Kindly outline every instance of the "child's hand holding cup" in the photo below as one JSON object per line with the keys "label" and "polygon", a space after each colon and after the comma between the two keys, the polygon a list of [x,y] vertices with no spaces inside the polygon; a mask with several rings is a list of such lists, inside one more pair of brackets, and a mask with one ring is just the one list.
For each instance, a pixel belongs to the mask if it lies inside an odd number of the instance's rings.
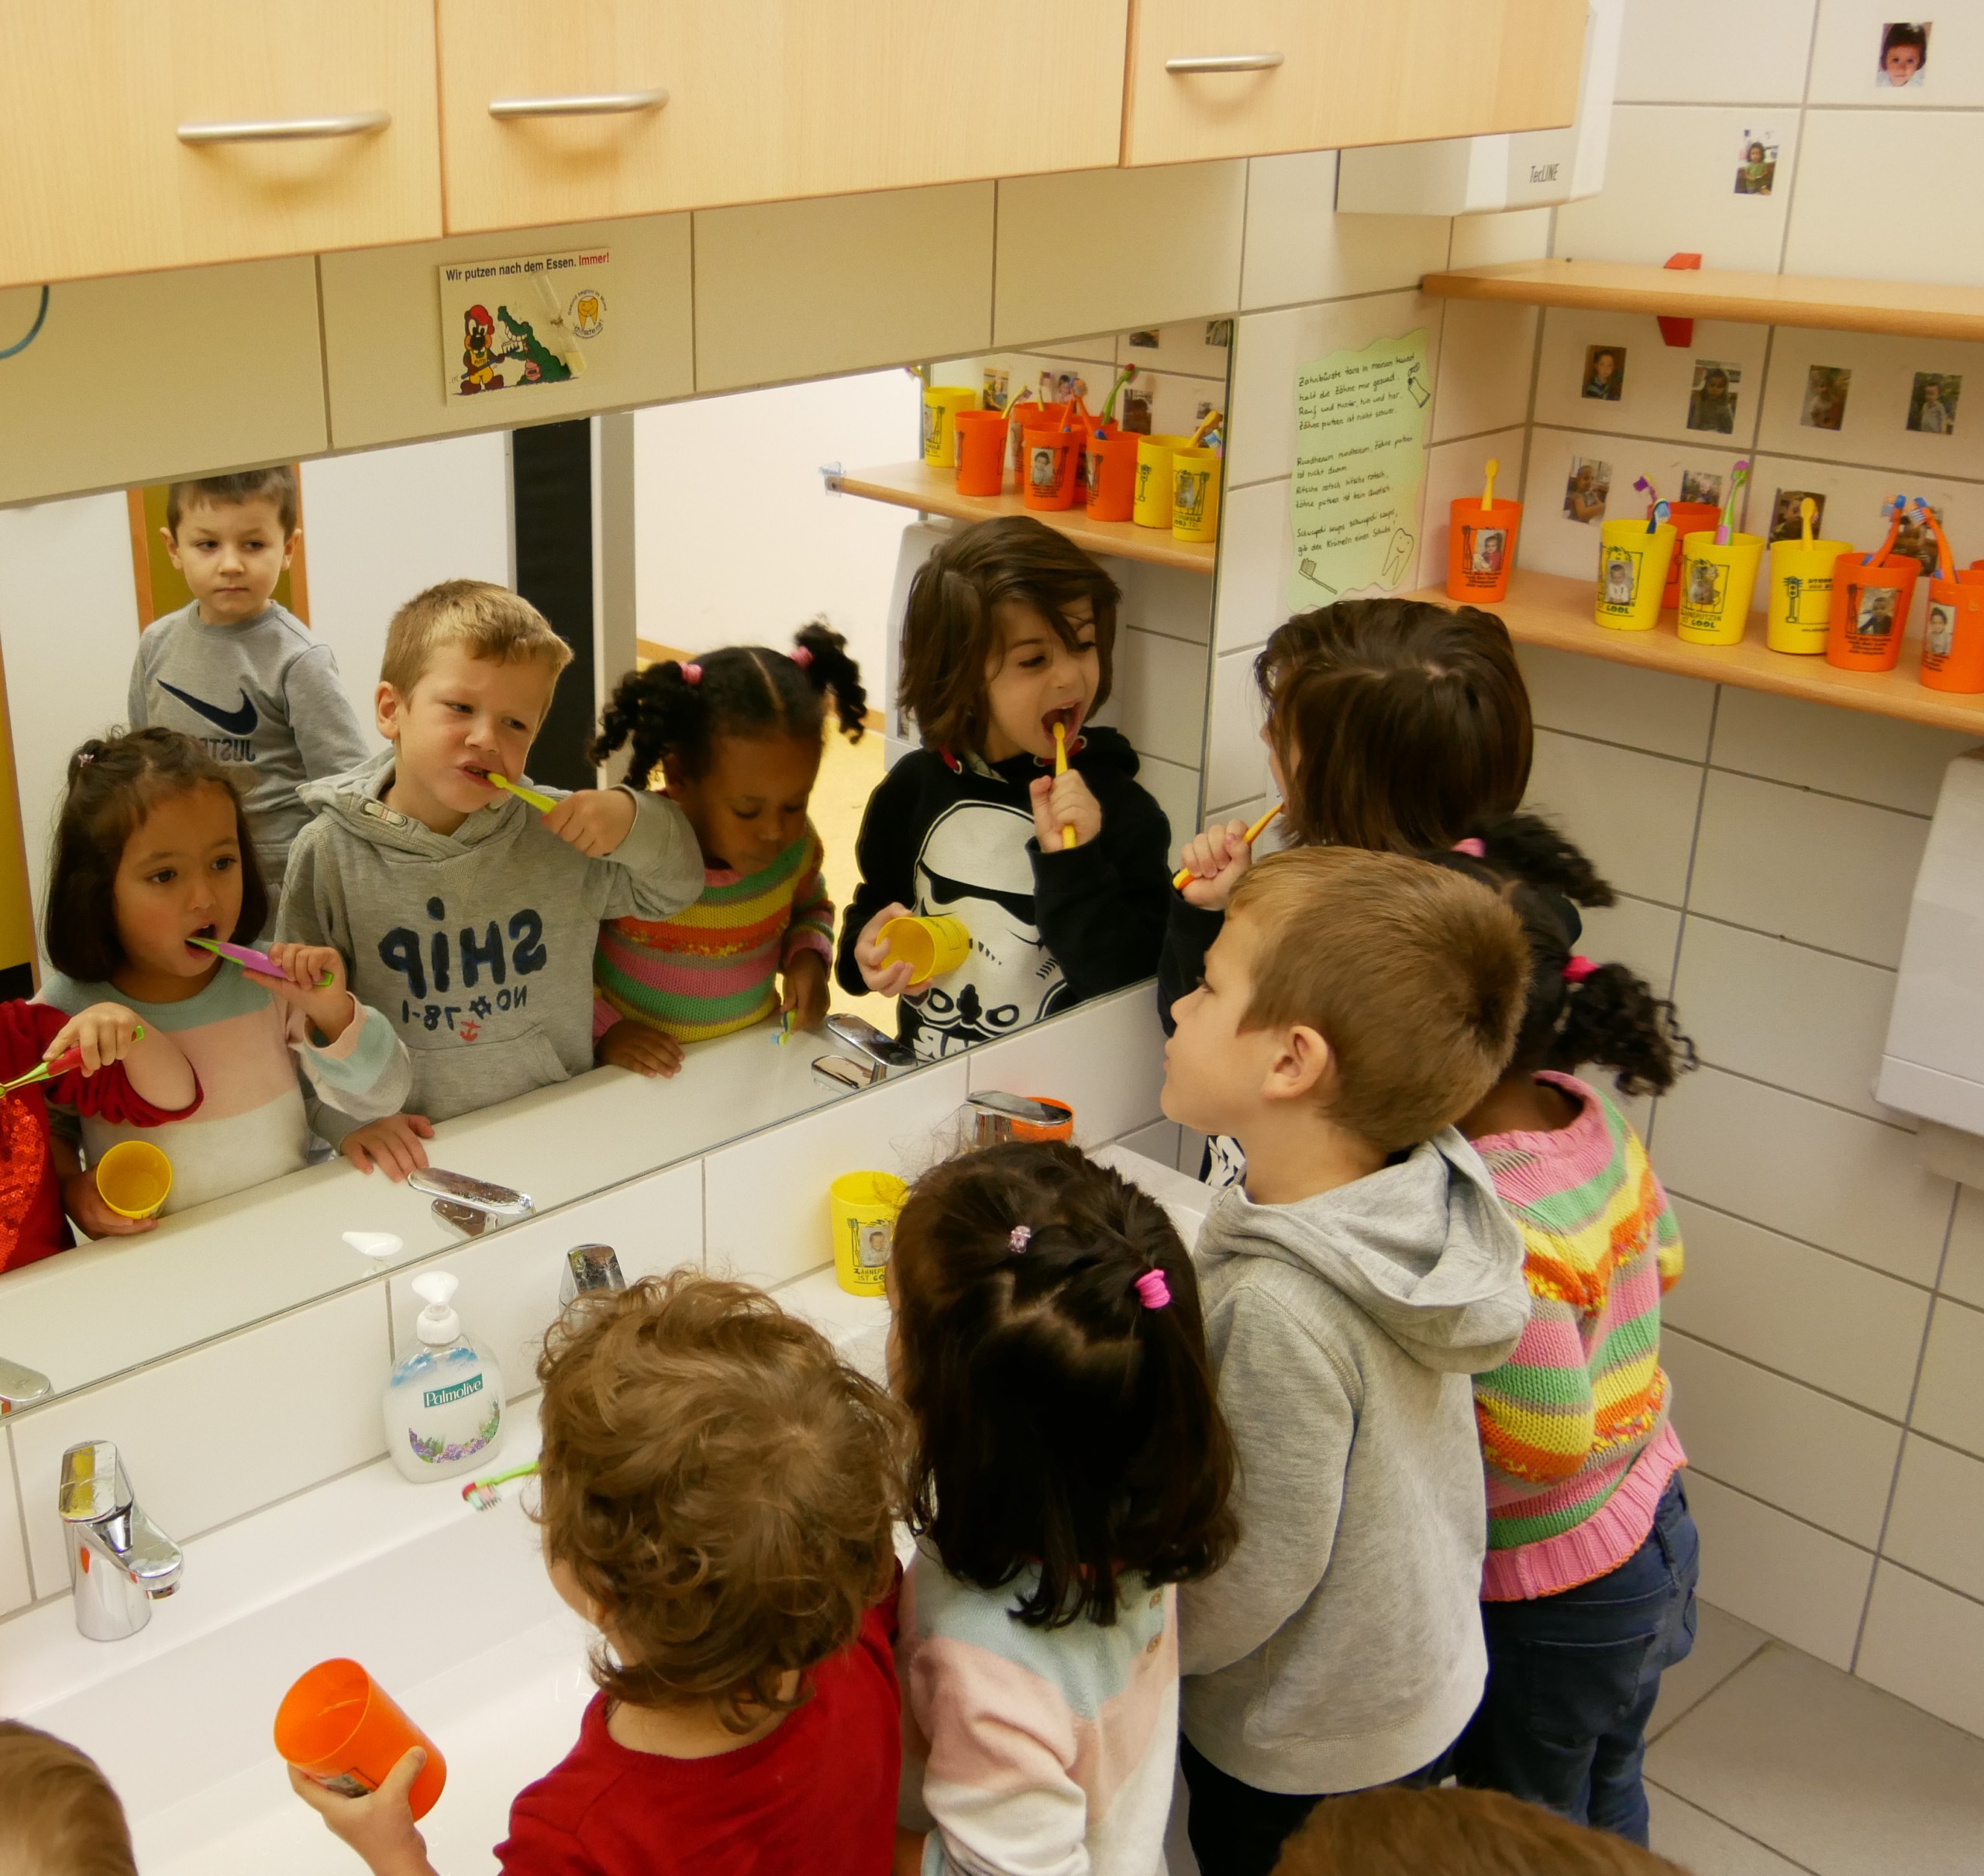
{"label": "child's hand holding cup", "polygon": [[908,991],[914,974],[913,964],[895,956],[880,935],[884,928],[896,919],[912,917],[910,909],[900,903],[891,903],[875,914],[864,926],[856,941],[854,955],[864,983],[870,992],[884,996],[901,996]]}

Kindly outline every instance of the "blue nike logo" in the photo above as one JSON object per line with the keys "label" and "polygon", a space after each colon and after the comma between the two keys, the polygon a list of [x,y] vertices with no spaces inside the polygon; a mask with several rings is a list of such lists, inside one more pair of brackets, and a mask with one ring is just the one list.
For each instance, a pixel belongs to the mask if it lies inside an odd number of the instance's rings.
{"label": "blue nike logo", "polygon": [[255,706],[247,697],[244,687],[239,692],[241,706],[233,710],[224,709],[188,694],[160,679],[159,687],[176,697],[225,732],[242,738],[253,735],[260,720]]}

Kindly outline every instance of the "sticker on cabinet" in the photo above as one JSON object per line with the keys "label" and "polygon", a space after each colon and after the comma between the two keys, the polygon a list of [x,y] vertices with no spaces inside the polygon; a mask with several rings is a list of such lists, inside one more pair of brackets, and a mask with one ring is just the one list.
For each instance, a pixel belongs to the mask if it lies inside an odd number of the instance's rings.
{"label": "sticker on cabinet", "polygon": [[611,251],[605,249],[443,263],[438,267],[444,394],[452,398],[565,382],[610,360],[612,343]]}

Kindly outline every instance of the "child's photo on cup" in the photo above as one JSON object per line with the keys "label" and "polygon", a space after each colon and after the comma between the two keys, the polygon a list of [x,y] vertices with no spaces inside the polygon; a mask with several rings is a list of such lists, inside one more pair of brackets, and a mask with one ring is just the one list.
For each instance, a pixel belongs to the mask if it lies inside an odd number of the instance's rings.
{"label": "child's photo on cup", "polygon": [[1635,563],[1638,557],[1624,549],[1611,548],[1605,554],[1603,582],[1603,599],[1607,604],[1621,608],[1631,605],[1635,585]]}
{"label": "child's photo on cup", "polygon": [[1679,499],[1683,503],[1720,506],[1723,500],[1724,479],[1720,474],[1693,470],[1683,470],[1681,479]]}
{"label": "child's photo on cup", "polygon": [[1686,602],[1692,609],[1709,611],[1719,611],[1720,594],[1728,570],[1725,566],[1706,559],[1690,560],[1686,568]]}
{"label": "child's photo on cup", "polygon": [[1738,142],[1739,157],[1734,186],[1735,194],[1767,198],[1772,192],[1779,148],[1775,132],[1769,130],[1753,131],[1745,129]]}
{"label": "child's photo on cup", "polygon": [[1851,369],[1814,365],[1808,367],[1805,393],[1799,419],[1802,426],[1836,432],[1842,427],[1851,377]]}
{"label": "child's photo on cup", "polygon": [[1857,635],[1886,639],[1893,634],[1899,590],[1893,587],[1862,587],[1859,592],[1854,628]]}
{"label": "child's photo on cup", "polygon": [[1603,519],[1608,497],[1612,469],[1610,463],[1596,459],[1573,457],[1567,478],[1563,508],[1566,518],[1587,524]]}
{"label": "child's photo on cup", "polygon": [[1879,61],[1876,82],[1881,89],[1921,85],[1926,67],[1931,22],[1895,22],[1883,25],[1879,50]]}
{"label": "child's photo on cup", "polygon": [[1943,373],[1917,373],[1913,375],[1906,425],[1908,430],[1927,434],[1951,435],[1955,432],[1957,404],[1962,383],[1962,375]]}
{"label": "child's photo on cup", "polygon": [[1740,367],[1723,362],[1696,360],[1694,363],[1686,418],[1686,427],[1694,430],[1726,434],[1733,433],[1741,373]]}
{"label": "child's photo on cup", "polygon": [[1507,537],[1505,530],[1499,528],[1476,528],[1469,530],[1468,566],[1471,572],[1490,575],[1499,573],[1503,567]]}
{"label": "child's photo on cup", "polygon": [[1052,492],[1056,487],[1060,449],[1052,446],[1035,446],[1029,451],[1029,484],[1035,491],[1044,493]]}
{"label": "child's photo on cup", "polygon": [[1583,398],[1617,401],[1621,395],[1627,355],[1624,348],[1614,346],[1593,346],[1586,349],[1584,370],[1580,394]]}
{"label": "child's photo on cup", "polygon": [[1802,539],[1801,503],[1808,499],[1814,503],[1813,527],[1815,540],[1821,535],[1826,497],[1818,492],[1793,489],[1779,489],[1774,497],[1767,534],[1768,542]]}
{"label": "child's photo on cup", "polygon": [[1944,657],[1949,656],[1952,649],[1955,623],[1955,608],[1946,604],[1931,601],[1927,608],[1925,649],[1931,655]]}

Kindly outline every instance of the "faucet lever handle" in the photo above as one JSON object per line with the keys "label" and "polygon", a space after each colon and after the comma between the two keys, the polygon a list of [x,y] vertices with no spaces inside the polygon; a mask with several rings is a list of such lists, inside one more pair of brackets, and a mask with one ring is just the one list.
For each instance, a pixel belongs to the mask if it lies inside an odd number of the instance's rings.
{"label": "faucet lever handle", "polygon": [[129,1511],[134,1496],[115,1444],[107,1441],[88,1441],[68,1447],[63,1455],[58,1489],[58,1509],[64,1521],[74,1523],[98,1523]]}
{"label": "faucet lever handle", "polygon": [[45,1398],[52,1392],[52,1384],[46,1375],[0,1356],[0,1416]]}

